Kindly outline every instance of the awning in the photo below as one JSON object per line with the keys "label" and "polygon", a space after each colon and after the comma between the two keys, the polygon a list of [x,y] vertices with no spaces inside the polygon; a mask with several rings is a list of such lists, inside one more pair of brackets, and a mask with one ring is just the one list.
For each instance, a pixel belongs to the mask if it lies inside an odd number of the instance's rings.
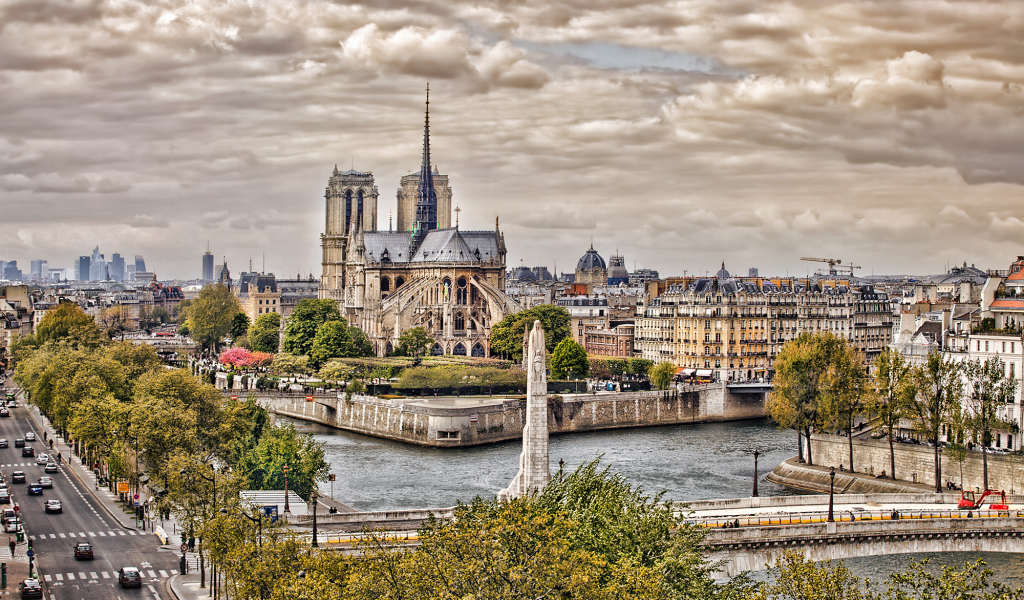
{"label": "awning", "polygon": [[713,372],[712,370],[708,369],[700,369],[696,371],[696,376],[699,377],[711,377]]}

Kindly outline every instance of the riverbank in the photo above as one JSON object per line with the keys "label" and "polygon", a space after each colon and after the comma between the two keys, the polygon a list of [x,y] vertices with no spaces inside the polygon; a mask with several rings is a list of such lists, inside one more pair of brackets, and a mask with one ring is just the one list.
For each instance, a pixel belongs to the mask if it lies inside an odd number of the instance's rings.
{"label": "riverbank", "polygon": [[[876,479],[873,475],[836,470],[833,490],[837,494],[911,494],[934,493],[934,486],[890,479]],[[797,456],[784,461],[766,476],[767,480],[786,487],[813,493],[828,494],[833,483],[830,479],[831,466],[809,465],[799,462]]]}

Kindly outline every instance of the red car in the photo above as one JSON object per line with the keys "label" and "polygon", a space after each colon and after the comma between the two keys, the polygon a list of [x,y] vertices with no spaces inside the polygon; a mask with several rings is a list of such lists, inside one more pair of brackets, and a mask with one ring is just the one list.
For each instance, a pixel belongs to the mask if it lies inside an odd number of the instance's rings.
{"label": "red car", "polygon": [[87,543],[78,543],[75,547],[75,560],[90,560],[94,559],[94,554],[91,545]]}

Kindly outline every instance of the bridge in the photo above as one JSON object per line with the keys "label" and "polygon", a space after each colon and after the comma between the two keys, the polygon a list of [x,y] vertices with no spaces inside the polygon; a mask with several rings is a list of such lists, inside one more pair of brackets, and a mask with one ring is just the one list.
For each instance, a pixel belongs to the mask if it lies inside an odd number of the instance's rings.
{"label": "bridge", "polygon": [[726,386],[730,393],[735,394],[765,394],[771,392],[774,386],[769,382],[744,382],[742,383],[728,383]]}

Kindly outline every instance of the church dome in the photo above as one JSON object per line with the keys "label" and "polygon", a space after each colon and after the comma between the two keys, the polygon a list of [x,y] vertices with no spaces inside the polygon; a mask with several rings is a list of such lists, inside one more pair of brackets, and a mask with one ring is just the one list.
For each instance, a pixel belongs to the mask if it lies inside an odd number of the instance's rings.
{"label": "church dome", "polygon": [[517,267],[513,270],[511,279],[519,281],[537,281],[537,276],[531,269],[524,267]]}
{"label": "church dome", "polygon": [[731,276],[729,272],[725,269],[724,260],[721,269],[717,273],[717,278],[721,280],[730,278]]}
{"label": "church dome", "polygon": [[577,270],[591,270],[599,268],[602,269],[606,269],[606,264],[604,260],[592,246],[579,260],[577,266]]}

